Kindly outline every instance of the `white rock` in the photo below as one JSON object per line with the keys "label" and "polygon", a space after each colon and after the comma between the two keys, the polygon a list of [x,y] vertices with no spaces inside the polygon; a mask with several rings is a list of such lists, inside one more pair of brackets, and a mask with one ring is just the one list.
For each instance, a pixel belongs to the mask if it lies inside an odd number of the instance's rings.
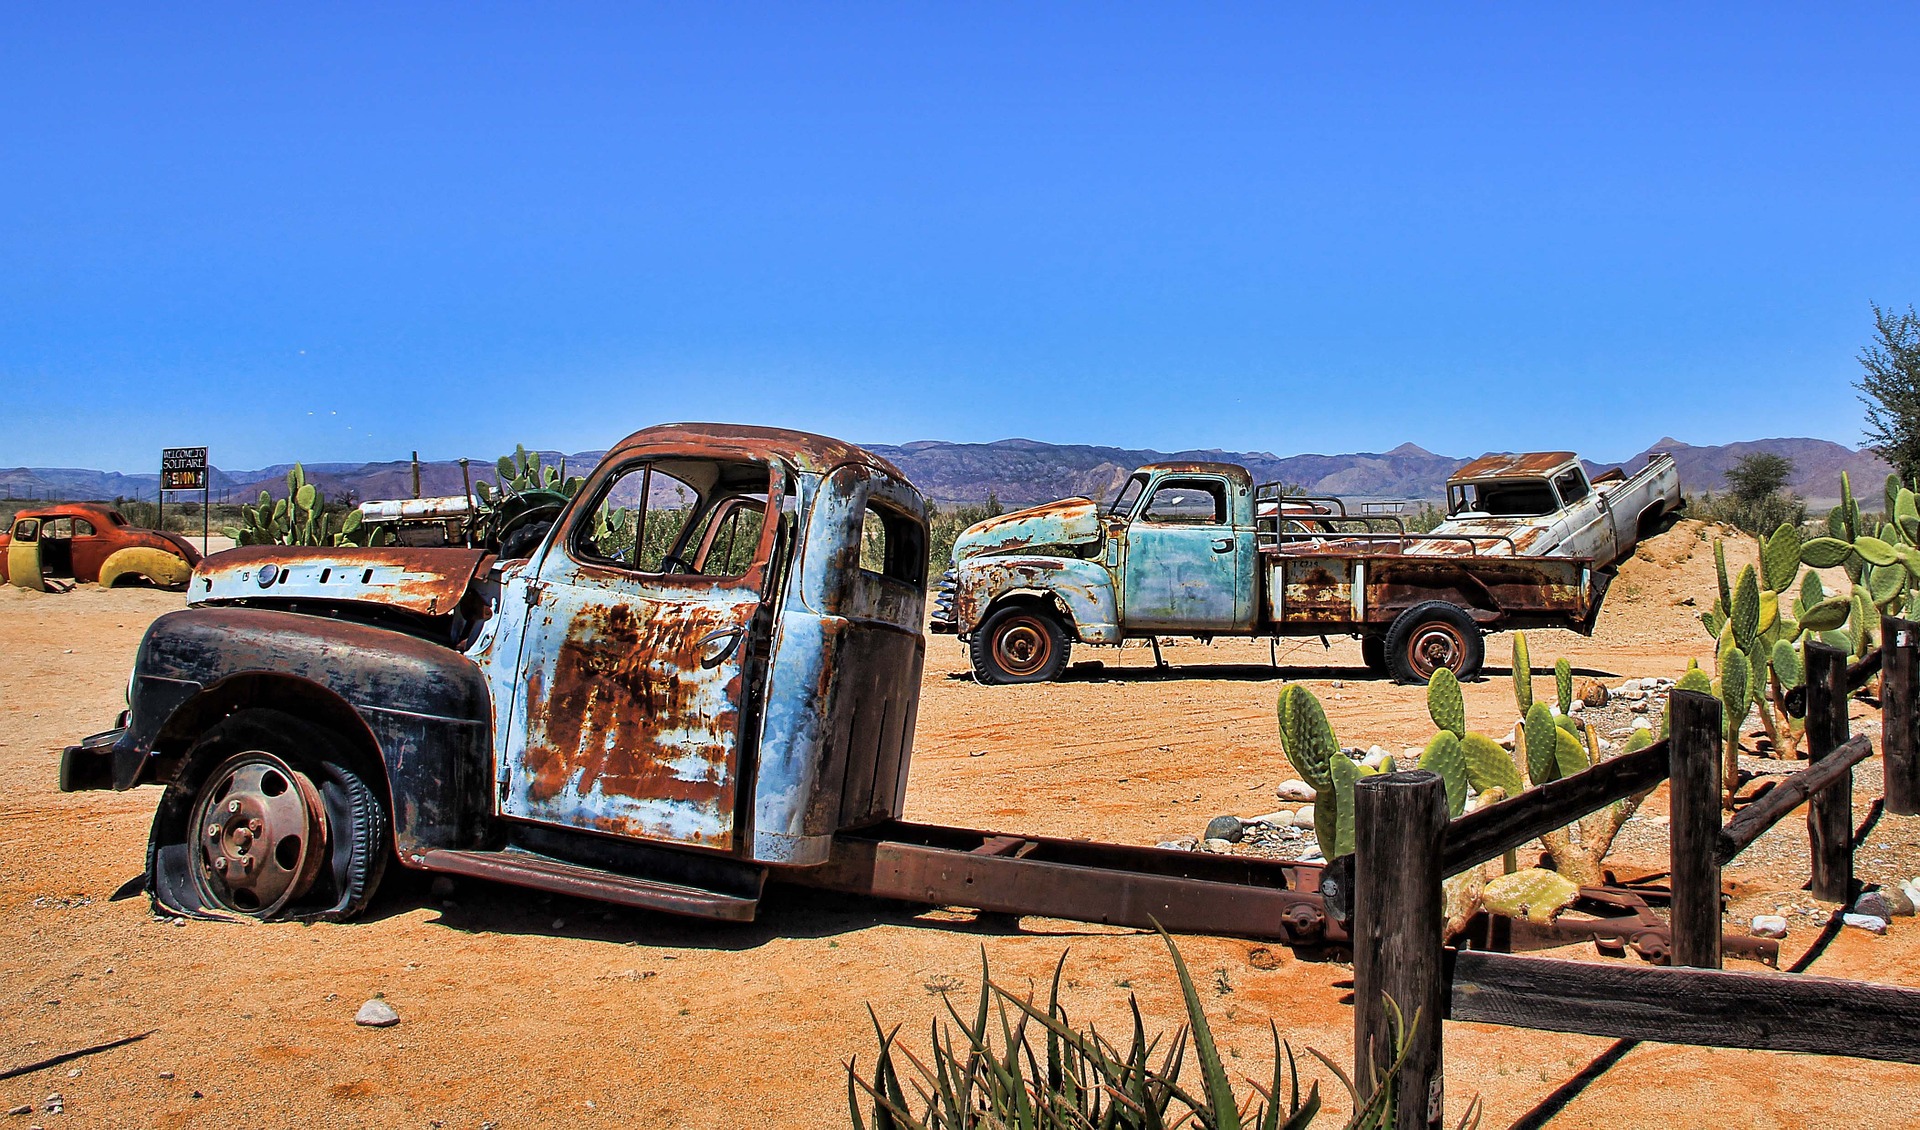
{"label": "white rock", "polygon": [[1315,789],[1300,779],[1290,779],[1282,782],[1278,787],[1277,793],[1278,799],[1296,801],[1311,801],[1315,799],[1316,793]]}
{"label": "white rock", "polygon": [[1637,717],[1633,720],[1632,729],[1637,731],[1642,730],[1651,731],[1652,727],[1651,723],[1646,717]]}
{"label": "white rock", "polygon": [[1156,844],[1159,849],[1189,851],[1193,845],[1178,841],[1163,841]]}
{"label": "white rock", "polygon": [[1249,818],[1245,823],[1255,823],[1273,827],[1285,827],[1292,823],[1294,816],[1294,811],[1290,809],[1281,809],[1270,813]]}
{"label": "white rock", "polygon": [[1561,713],[1557,703],[1548,704],[1551,716],[1558,717],[1562,714]]}
{"label": "white rock", "polygon": [[1884,935],[1887,931],[1888,925],[1886,919],[1873,915],[1848,913],[1843,915],[1843,921],[1844,925],[1858,928],[1877,935]]}
{"label": "white rock", "polygon": [[1392,756],[1390,752],[1385,748],[1377,744],[1370,747],[1366,752],[1366,757],[1379,757],[1383,758]]}
{"label": "white rock", "polygon": [[1300,807],[1295,813],[1292,822],[1293,827],[1310,829],[1314,827],[1314,822],[1315,813],[1313,804],[1309,803]]}
{"label": "white rock", "polygon": [[373,1027],[389,1027],[399,1024],[400,1018],[393,1008],[383,1000],[375,998],[365,1002],[355,1015],[354,1021],[357,1025]]}
{"label": "white rock", "polygon": [[1204,841],[1205,849],[1210,852],[1221,853],[1230,853],[1232,846],[1231,841],[1219,838],[1211,838]]}
{"label": "white rock", "polygon": [[1616,694],[1629,694],[1638,693],[1641,689],[1642,685],[1642,681],[1638,679],[1629,679],[1623,681],[1614,692]]}
{"label": "white rock", "polygon": [[1786,937],[1788,932],[1788,920],[1782,915],[1760,915],[1753,918],[1750,928],[1750,934],[1755,937],[1777,939]]}
{"label": "white rock", "polygon": [[1376,769],[1388,761],[1392,759],[1392,755],[1383,750],[1377,750],[1376,746],[1376,752],[1370,752],[1362,759],[1361,764],[1368,769]]}
{"label": "white rock", "polygon": [[1575,715],[1582,714],[1587,706],[1584,700],[1576,698],[1570,705],[1569,713]]}

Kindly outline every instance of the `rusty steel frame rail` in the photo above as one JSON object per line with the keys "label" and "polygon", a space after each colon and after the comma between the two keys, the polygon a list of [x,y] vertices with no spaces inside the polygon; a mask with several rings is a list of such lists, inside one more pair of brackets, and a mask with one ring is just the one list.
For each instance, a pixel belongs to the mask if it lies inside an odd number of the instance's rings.
{"label": "rusty steel frame rail", "polygon": [[1175,932],[1273,939],[1294,947],[1346,943],[1347,932],[1329,916],[1319,890],[1321,865],[990,832],[902,822],[887,822],[837,836],[830,861],[818,867],[776,874],[780,882],[918,903],[1145,928],[1157,924]]}

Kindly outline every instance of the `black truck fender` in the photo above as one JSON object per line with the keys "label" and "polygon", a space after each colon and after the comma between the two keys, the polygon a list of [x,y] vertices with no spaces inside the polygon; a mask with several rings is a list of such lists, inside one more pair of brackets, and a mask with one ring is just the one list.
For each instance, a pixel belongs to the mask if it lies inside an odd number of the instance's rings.
{"label": "black truck fender", "polygon": [[106,773],[81,769],[89,753],[110,756],[112,787],[121,791],[143,783],[170,783],[197,737],[236,711],[261,707],[288,713],[335,732],[362,756],[369,778],[389,804],[396,848],[403,861],[432,848],[472,849],[483,846],[492,807],[492,713],[486,680],[474,661],[450,648],[392,629],[292,612],[232,607],[200,607],[167,614],[151,625],[138,651],[124,729],[94,737],[68,751],[62,779],[105,784]]}

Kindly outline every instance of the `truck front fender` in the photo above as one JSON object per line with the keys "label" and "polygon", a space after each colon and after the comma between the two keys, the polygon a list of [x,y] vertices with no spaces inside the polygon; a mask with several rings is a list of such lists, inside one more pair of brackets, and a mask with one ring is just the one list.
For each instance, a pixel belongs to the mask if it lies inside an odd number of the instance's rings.
{"label": "truck front fender", "polygon": [[149,628],[136,660],[126,727],[112,747],[113,786],[118,789],[164,779],[201,732],[236,710],[262,706],[293,713],[334,730],[378,759],[391,805],[397,848],[404,863],[427,848],[473,848],[481,844],[492,803],[490,695],[479,667],[459,652],[389,629],[282,611],[235,608],[192,608],[162,616]]}
{"label": "truck front fender", "polygon": [[959,633],[964,636],[975,632],[997,601],[1020,592],[1056,597],[1069,616],[1079,641],[1091,644],[1118,644],[1122,637],[1112,576],[1099,561],[1041,556],[989,556],[966,559],[956,566],[955,615]]}

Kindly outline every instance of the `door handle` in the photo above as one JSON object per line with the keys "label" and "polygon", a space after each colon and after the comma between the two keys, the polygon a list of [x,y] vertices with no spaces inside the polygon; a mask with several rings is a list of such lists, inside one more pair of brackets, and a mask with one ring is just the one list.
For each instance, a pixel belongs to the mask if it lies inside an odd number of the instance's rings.
{"label": "door handle", "polygon": [[697,642],[696,649],[700,657],[700,666],[704,669],[710,669],[725,661],[736,648],[744,630],[738,628],[721,628],[708,633]]}
{"label": "door handle", "polygon": [[1230,552],[1234,546],[1234,539],[1230,537],[1220,537],[1212,540],[1212,548],[1214,552],[1219,553]]}

